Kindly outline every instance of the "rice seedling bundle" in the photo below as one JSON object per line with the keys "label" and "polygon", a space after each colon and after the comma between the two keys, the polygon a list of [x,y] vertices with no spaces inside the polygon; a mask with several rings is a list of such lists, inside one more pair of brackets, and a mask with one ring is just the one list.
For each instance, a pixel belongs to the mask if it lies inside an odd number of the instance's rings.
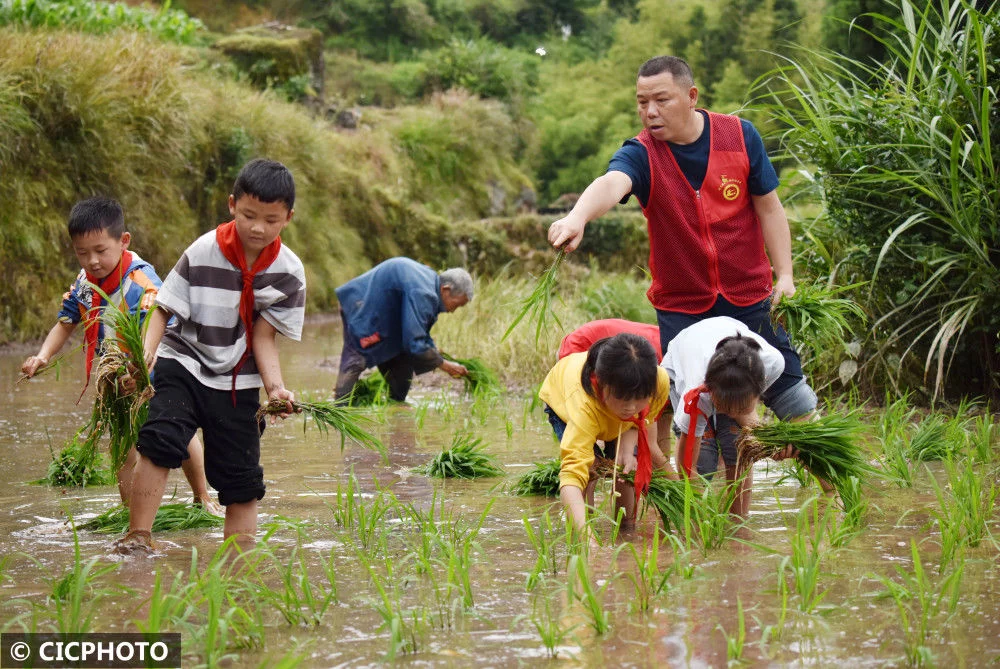
{"label": "rice seedling bundle", "polygon": [[[291,403],[294,412],[304,414],[303,429],[304,431],[310,417],[321,433],[327,434],[331,428],[339,432],[341,436],[341,448],[344,448],[346,439],[350,439],[365,448],[376,451],[381,454],[383,458],[387,457],[386,449],[379,438],[369,431],[374,426],[375,420],[364,413],[357,407],[351,406],[345,401],[295,401]],[[287,402],[283,400],[272,400],[260,408],[256,415],[258,420],[270,415],[279,415],[287,411]]]}
{"label": "rice seedling bundle", "polygon": [[69,441],[58,455],[53,454],[45,477],[34,482],[51,486],[79,487],[109,485],[114,482],[114,476],[107,467],[103,455],[98,451],[97,444],[101,435],[88,427],[82,429]]}
{"label": "rice seedling bundle", "polygon": [[[669,478],[663,470],[653,470],[647,493],[643,496],[644,508],[653,507],[658,511],[663,521],[665,529],[670,530],[671,526],[678,533],[683,533],[685,525],[685,492],[688,485],[687,481]],[[634,471],[620,476],[627,482],[634,483]]]}
{"label": "rice seedling bundle", "polygon": [[845,342],[845,337],[853,332],[852,318],[864,322],[867,316],[855,300],[837,296],[862,284],[853,284],[848,286],[832,287],[816,283],[800,285],[794,295],[783,297],[771,312],[772,320],[782,325],[793,339],[806,343],[814,351],[819,351],[842,348]]}
{"label": "rice seedling bundle", "polygon": [[[153,532],[211,527],[223,527],[224,518],[211,514],[200,505],[179,503],[162,504],[156,514],[152,528]],[[125,533],[129,527],[129,508],[121,506],[117,506],[78,526],[80,528],[103,534]]]}
{"label": "rice seedling bundle", "polygon": [[559,457],[534,463],[532,469],[518,478],[508,489],[508,493],[517,496],[542,496],[557,497],[559,493],[560,483],[559,477],[561,461]]}
{"label": "rice seedling bundle", "polygon": [[440,478],[462,478],[467,479],[500,476],[504,474],[504,470],[493,456],[484,452],[485,444],[482,439],[467,435],[456,435],[453,439],[451,447],[441,452],[431,461],[423,466],[414,468],[415,472],[428,476]]}
{"label": "rice seedling bundle", "polygon": [[388,401],[388,384],[379,371],[375,372],[357,381],[347,398],[347,402],[350,406],[359,407],[385,405]]}
{"label": "rice seedling bundle", "polygon": [[445,359],[461,364],[467,369],[468,373],[463,379],[466,393],[476,398],[485,397],[494,397],[500,395],[505,388],[495,371],[491,369],[479,358],[462,359],[443,354]]}
{"label": "rice seedling bundle", "polygon": [[517,325],[527,316],[529,322],[535,322],[535,343],[537,344],[546,321],[549,315],[560,325],[559,320],[552,309],[551,305],[558,269],[565,257],[567,252],[560,248],[552,264],[540,277],[532,293],[521,301],[521,308],[514,320],[501,338],[501,342],[505,341]]}
{"label": "rice seedling bundle", "polygon": [[[139,429],[145,421],[148,413],[148,403],[154,393],[145,360],[143,343],[144,319],[140,312],[132,313],[125,308],[109,306],[102,309],[101,317],[106,327],[115,333],[115,337],[107,336],[102,343],[101,356],[96,368],[97,394],[92,415],[92,424],[99,433],[108,432],[110,441],[109,451],[112,470],[117,472],[124,463],[129,451],[136,443]],[[127,374],[135,381],[135,390],[127,393],[120,387],[119,380]]]}
{"label": "rice seedling bundle", "polygon": [[781,421],[760,425],[744,430],[739,446],[738,471],[743,471],[758,460],[775,455],[789,445],[797,448],[799,460],[816,476],[832,483],[838,487],[852,476],[861,480],[875,472],[856,443],[863,426],[855,414],[851,413],[846,415],[830,414],[812,421],[785,422]]}
{"label": "rice seedling bundle", "polygon": [[935,413],[930,415],[919,424],[909,443],[907,454],[910,460],[923,462],[944,460],[948,458],[957,450],[959,445],[949,433],[947,420],[944,416]]}

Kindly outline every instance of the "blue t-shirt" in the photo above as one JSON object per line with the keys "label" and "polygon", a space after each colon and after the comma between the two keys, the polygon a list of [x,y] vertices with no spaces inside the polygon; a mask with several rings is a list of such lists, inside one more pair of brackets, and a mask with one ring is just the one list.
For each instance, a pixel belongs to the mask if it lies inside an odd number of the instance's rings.
{"label": "blue t-shirt", "polygon": [[[628,139],[612,158],[607,171],[616,171],[624,173],[632,180],[632,191],[621,200],[622,204],[626,203],[630,195],[634,195],[643,207],[647,205],[650,189],[650,174],[648,154],[645,147],[636,139]],[[753,124],[746,120],[740,119],[750,165],[748,184],[752,195],[765,195],[776,189],[779,184],[777,175],[766,153],[762,139]],[[694,190],[700,190],[707,168],[710,146],[710,125],[706,111],[697,110],[705,117],[704,131],[694,143],[684,145],[667,142],[681,170]]]}

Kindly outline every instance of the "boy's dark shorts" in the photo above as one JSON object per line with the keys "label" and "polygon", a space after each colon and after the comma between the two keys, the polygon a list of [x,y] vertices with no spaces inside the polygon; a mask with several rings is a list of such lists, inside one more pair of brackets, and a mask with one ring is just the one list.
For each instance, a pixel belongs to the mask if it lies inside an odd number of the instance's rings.
{"label": "boy's dark shorts", "polygon": [[188,458],[188,445],[199,426],[203,431],[205,469],[208,483],[219,492],[219,504],[226,505],[261,499],[266,492],[260,462],[260,437],[264,428],[264,421],[255,419],[259,405],[259,389],[236,390],[236,404],[234,408],[232,392],[209,388],[201,383],[178,362],[162,357],[156,361],[153,378],[154,396],[150,402],[148,419],[139,431],[137,450],[156,465],[173,469],[180,467],[183,460]]}

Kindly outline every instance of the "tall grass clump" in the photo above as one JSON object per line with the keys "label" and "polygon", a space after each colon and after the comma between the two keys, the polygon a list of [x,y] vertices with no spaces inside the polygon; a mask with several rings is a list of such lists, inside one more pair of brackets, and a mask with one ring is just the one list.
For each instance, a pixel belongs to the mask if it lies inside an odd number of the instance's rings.
{"label": "tall grass clump", "polygon": [[124,2],[99,2],[95,0],[1,0],[0,5],[0,25],[16,25],[43,28],[64,28],[93,33],[105,33],[120,28],[147,32],[161,39],[189,45],[204,28],[202,21],[187,15],[184,11],[170,8],[170,2],[166,2],[157,10],[131,6]]}
{"label": "tall grass clump", "polygon": [[941,393],[949,377],[961,389],[997,395],[1000,390],[1000,354],[990,333],[1000,331],[1000,311],[997,300],[1000,272],[996,251],[1000,217],[1000,127],[995,121],[997,98],[995,63],[1000,54],[1000,16],[994,3],[976,3],[969,0],[933,0],[927,3],[893,0],[891,10],[862,17],[872,28],[865,37],[874,40],[888,55],[883,62],[862,62],[832,51],[803,51],[763,81],[773,102],[768,108],[785,128],[784,148],[817,183],[832,228],[852,241],[840,269],[868,282],[868,290],[857,294],[867,312],[881,315],[871,324],[881,370],[896,378],[901,366],[890,356],[901,355],[904,363],[920,361],[924,377],[933,377],[934,394]]}
{"label": "tall grass clump", "polygon": [[931,413],[918,424],[909,443],[908,450],[908,457],[914,461],[935,461],[947,459],[955,452],[960,444],[955,443],[950,437],[948,419],[940,413]]}

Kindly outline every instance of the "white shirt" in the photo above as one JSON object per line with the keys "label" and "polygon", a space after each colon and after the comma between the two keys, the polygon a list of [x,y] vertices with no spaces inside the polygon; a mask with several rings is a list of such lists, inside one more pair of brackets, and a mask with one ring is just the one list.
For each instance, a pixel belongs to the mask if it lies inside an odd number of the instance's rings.
{"label": "white shirt", "polygon": [[[770,387],[780,376],[784,370],[784,359],[781,353],[761,336],[753,332],[742,322],[730,317],[712,317],[691,325],[680,332],[669,344],[661,365],[668,371],[672,384],[671,400],[674,404],[674,425],[683,433],[688,432],[690,419],[683,409],[683,398],[689,390],[703,384],[708,364],[719,342],[723,339],[737,334],[757,340],[761,347],[760,354],[765,373],[765,388]],[[707,417],[715,415],[715,409],[709,393],[700,393],[699,405],[702,415],[696,427],[696,435],[704,434]]]}

